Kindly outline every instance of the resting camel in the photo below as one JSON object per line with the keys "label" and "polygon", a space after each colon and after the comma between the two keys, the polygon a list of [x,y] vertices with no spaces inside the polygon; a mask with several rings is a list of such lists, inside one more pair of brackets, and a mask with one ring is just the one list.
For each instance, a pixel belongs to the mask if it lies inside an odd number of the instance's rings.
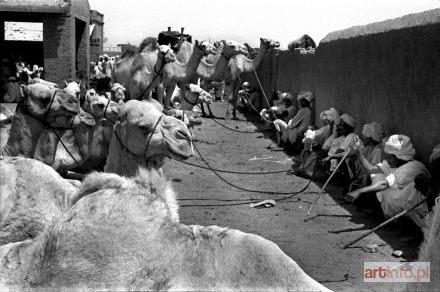
{"label": "resting camel", "polygon": [[39,160],[51,166],[59,173],[64,176],[66,176],[68,170],[81,166],[87,158],[92,149],[93,144],[92,141],[94,134],[95,121],[93,116],[81,109],[80,111],[72,120],[69,129],[57,129],[53,130],[49,129],[45,130],[40,137],[39,144],[35,153],[35,159]]}
{"label": "resting camel", "polygon": [[173,117],[164,115],[162,106],[156,100],[144,101],[131,100],[124,105],[119,116],[119,120],[116,122],[105,166],[103,171],[114,173],[125,176],[135,176],[139,166],[161,168],[165,160],[170,154],[181,159],[186,159],[193,155],[191,135],[186,125],[181,121]]}
{"label": "resting camel", "polygon": [[228,290],[253,291],[257,290],[330,291],[309,276],[274,243],[259,236],[231,229],[214,226],[206,227],[179,223],[175,195],[168,181],[158,171],[141,169],[136,177],[128,178],[106,173],[93,173],[85,179],[73,201],[73,206],[39,236],[32,240],[0,246],[0,284],[0,288],[23,289],[30,288],[113,290],[167,290],[190,291],[224,291]]}
{"label": "resting camel", "polygon": [[[105,97],[97,94],[94,89],[91,89],[86,92],[85,101],[83,107],[86,111],[94,116],[95,120],[93,138],[94,139],[87,141],[93,143],[87,146],[83,143],[83,147],[91,147],[87,158],[80,168],[72,168],[70,163],[66,165],[66,169],[81,173],[85,171],[88,172],[94,170],[103,170],[106,161],[111,140],[113,132],[113,126],[118,118],[120,107],[123,105],[109,100]],[[82,135],[87,134],[83,132]]]}
{"label": "resting camel", "polygon": [[185,86],[186,92],[183,92],[177,85],[171,98],[172,103],[175,108],[169,110],[165,110],[165,113],[174,117],[178,119],[183,120],[188,127],[189,128],[202,124],[202,120],[200,116],[197,112],[193,111],[194,106],[205,103],[210,104],[213,99],[211,95],[207,92],[197,85],[191,83],[186,85]]}
{"label": "resting camel", "polygon": [[166,45],[157,46],[157,43],[150,43],[140,48],[141,53],[137,55],[133,61],[130,72],[130,77],[128,81],[128,88],[131,99],[149,99],[151,90],[157,87],[157,86],[161,81],[164,68],[167,63],[174,62],[176,59],[175,55],[170,47]]}
{"label": "resting camel", "polygon": [[[178,82],[182,85],[187,84],[193,79],[196,73],[199,63],[203,56],[206,56],[210,54],[217,55],[217,49],[207,41],[202,41],[200,42],[196,40],[194,44],[185,41],[181,44],[179,52],[176,57],[177,61],[165,64],[163,69],[162,80],[157,89],[158,91],[158,101],[163,104],[165,109],[169,109],[171,97]],[[163,100],[164,91],[165,89],[165,97]]]}
{"label": "resting camel", "polygon": [[76,97],[61,91],[52,89],[42,84],[31,84],[27,85],[22,85],[23,96],[17,105],[6,146],[1,151],[1,155],[12,156],[34,157],[35,150],[37,146],[39,137],[47,124],[55,128],[66,128],[70,126],[72,116],[77,114],[80,111],[79,102]]}
{"label": "resting camel", "polygon": [[[280,43],[269,39],[260,38],[260,48],[256,57],[252,60],[243,55],[238,55],[234,58],[230,58],[228,66],[227,71],[221,78],[203,78],[205,83],[211,80],[216,81],[220,81],[225,80],[226,83],[225,90],[230,96],[232,93],[232,117],[236,120],[236,108],[237,104],[238,92],[241,86],[239,78],[240,74],[250,72],[252,72],[258,68],[267,52],[272,49],[279,47]],[[210,56],[208,60],[209,62],[215,61],[215,56]],[[210,112],[211,116],[213,114]]]}

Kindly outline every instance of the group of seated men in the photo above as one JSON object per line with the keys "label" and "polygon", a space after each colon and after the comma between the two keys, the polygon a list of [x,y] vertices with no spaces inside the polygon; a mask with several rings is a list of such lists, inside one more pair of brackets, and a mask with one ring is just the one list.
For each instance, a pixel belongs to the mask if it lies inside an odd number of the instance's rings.
{"label": "group of seated men", "polygon": [[414,206],[426,198],[425,202],[408,214],[411,220],[422,228],[425,223],[424,219],[438,199],[440,187],[440,144],[434,148],[429,160],[429,169],[423,164],[415,159],[416,152],[409,136],[401,134],[393,134],[387,137],[381,123],[373,122],[363,125],[361,135],[355,134],[356,120],[347,113],[340,115],[333,107],[319,114],[324,126],[318,129],[314,129],[311,105],[314,97],[311,92],[300,92],[297,97],[298,109],[292,94],[276,92],[274,106],[269,109],[263,109],[260,114],[264,122],[275,129],[278,145],[284,146],[289,154],[292,148],[300,154],[290,173],[324,182],[334,173],[330,183],[345,186],[346,200],[355,204],[361,209],[371,211],[380,206],[385,217],[391,217]]}

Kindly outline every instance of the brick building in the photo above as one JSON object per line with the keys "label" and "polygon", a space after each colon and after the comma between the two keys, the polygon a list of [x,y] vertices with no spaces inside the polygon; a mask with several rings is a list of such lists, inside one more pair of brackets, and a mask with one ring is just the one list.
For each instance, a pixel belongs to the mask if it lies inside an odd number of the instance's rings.
{"label": "brick building", "polygon": [[102,55],[104,50],[103,46],[104,34],[104,15],[95,10],[91,10],[90,15],[90,61],[94,61],[97,62],[100,55]]}
{"label": "brick building", "polygon": [[[1,0],[0,5],[0,57],[7,57],[17,61],[23,61],[45,67],[45,79],[61,84],[64,80],[77,77],[78,73],[82,73],[86,78],[89,74],[89,62],[90,40],[89,36],[90,10],[88,0]],[[25,41],[8,39],[8,32],[4,30],[13,22],[32,22],[42,24],[42,40]]]}

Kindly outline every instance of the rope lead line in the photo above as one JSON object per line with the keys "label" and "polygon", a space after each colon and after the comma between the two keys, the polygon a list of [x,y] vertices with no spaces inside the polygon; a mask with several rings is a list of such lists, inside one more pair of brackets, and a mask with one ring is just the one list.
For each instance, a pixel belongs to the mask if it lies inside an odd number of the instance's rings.
{"label": "rope lead line", "polygon": [[[307,183],[306,187],[299,191],[293,192],[281,192],[267,191],[253,190],[240,187],[231,183],[218,174],[216,170],[212,168],[202,155],[198,149],[194,144],[194,149],[195,149],[203,161],[207,166],[216,176],[229,185],[240,190],[250,192],[259,193],[270,194],[289,195],[293,195],[288,197],[289,198],[298,195],[302,192],[308,187],[311,182],[311,180]],[[284,198],[282,199],[286,199],[288,198]]]}

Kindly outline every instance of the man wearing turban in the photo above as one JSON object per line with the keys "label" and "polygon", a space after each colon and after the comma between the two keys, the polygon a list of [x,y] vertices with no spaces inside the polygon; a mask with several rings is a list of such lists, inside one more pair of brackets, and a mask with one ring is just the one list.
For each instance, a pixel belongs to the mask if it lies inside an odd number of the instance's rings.
{"label": "man wearing turban", "polygon": [[278,119],[274,121],[274,125],[277,131],[277,141],[279,144],[288,142],[292,145],[296,143],[300,137],[302,137],[308,128],[312,123],[312,113],[310,105],[313,99],[313,94],[310,92],[300,92],[297,98],[300,108],[294,117],[288,121],[288,123],[282,120]]}
{"label": "man wearing turban", "polygon": [[[409,137],[399,134],[389,136],[384,148],[385,160],[375,166],[368,162],[359,147],[356,147],[358,158],[372,176],[372,184],[354,191],[347,194],[346,199],[352,202],[356,200],[363,194],[371,192],[376,192],[377,197],[381,205],[383,213],[387,217],[391,217],[412,206],[419,202],[423,199],[419,191],[414,188],[414,179],[417,175],[422,174],[429,176],[429,172],[421,162],[414,160],[415,151]],[[426,214],[427,205],[422,205],[412,212],[422,214]],[[421,222],[414,221],[418,224]]]}
{"label": "man wearing turban", "polygon": [[[320,117],[324,124],[324,126],[316,130],[307,130],[304,136],[303,143],[309,143],[318,144],[322,147],[326,142],[327,145],[331,145],[330,137],[332,137],[331,140],[334,140],[336,133],[336,128],[335,124],[339,118],[339,113],[333,107],[320,113]],[[328,150],[331,147],[327,147]]]}

